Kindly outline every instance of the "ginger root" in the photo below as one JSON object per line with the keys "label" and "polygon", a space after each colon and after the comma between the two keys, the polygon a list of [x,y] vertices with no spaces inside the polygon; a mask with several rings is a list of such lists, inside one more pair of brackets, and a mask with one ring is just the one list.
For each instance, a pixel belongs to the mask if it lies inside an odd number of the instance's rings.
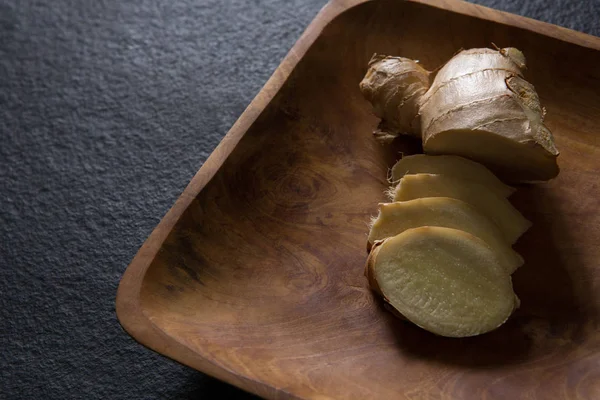
{"label": "ginger root", "polygon": [[430,73],[416,62],[406,58],[377,56],[371,61],[367,73],[360,86],[365,97],[372,103],[376,115],[383,119],[375,134],[385,139],[392,138],[402,133],[421,137],[425,154],[452,154],[462,156],[484,164],[506,180],[512,182],[525,182],[551,179],[558,174],[557,157],[559,153],[555,146],[552,134],[543,123],[545,111],[540,105],[539,98],[533,86],[522,78],[526,63],[524,55],[516,48],[492,49],[467,49],[458,53],[439,70],[429,87]]}

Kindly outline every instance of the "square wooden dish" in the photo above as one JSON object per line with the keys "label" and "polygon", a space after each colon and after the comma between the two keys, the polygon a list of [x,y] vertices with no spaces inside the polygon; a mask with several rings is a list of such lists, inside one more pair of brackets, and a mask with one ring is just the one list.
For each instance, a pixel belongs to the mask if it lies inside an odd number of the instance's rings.
{"label": "square wooden dish", "polygon": [[[333,0],[323,9],[145,243],[123,276],[117,296],[117,314],[124,328],[143,345],[191,367],[268,398],[339,399],[543,399],[554,398],[600,399],[600,38],[457,1]],[[384,197],[387,170],[398,155],[375,142],[371,134],[378,121],[357,88],[373,52],[417,58],[430,70],[440,65],[461,48],[489,47],[492,42],[500,46],[516,46],[525,52],[529,66],[526,77],[535,85],[548,112],[547,125],[555,134],[562,174],[550,183],[520,188],[511,200],[534,225],[515,246],[527,262],[514,276],[514,285],[523,305],[507,324],[490,334],[463,340],[440,338],[393,317],[370,291],[363,275],[368,221]],[[418,144],[407,141],[399,144],[405,152],[418,151]]]}

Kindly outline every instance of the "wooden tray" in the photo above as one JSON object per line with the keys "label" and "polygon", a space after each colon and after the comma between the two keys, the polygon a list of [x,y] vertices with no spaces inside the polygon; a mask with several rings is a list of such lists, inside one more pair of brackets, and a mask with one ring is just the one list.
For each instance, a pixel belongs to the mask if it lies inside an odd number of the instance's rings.
{"label": "wooden tray", "polygon": [[[117,296],[117,313],[122,326],[140,343],[179,362],[267,398],[342,399],[543,399],[554,398],[600,399],[600,39],[555,26],[456,1],[398,1],[332,0],[318,15],[264,87],[189,184],[184,192],[147,240],[123,276]],[[489,46],[492,41],[500,46],[518,46],[528,56],[528,79],[535,85],[548,111],[547,122],[561,151],[559,178],[547,184],[521,188],[511,200],[535,225],[516,245],[527,262],[514,276],[514,288],[523,301],[520,311],[505,325],[491,334],[464,340],[439,338],[391,316],[369,290],[363,274],[367,222],[384,196],[386,171],[396,155],[376,143],[370,134],[378,122],[357,88],[373,52],[401,55],[421,60],[431,70],[451,57],[460,48]],[[406,151],[415,151],[416,143],[400,143]]]}

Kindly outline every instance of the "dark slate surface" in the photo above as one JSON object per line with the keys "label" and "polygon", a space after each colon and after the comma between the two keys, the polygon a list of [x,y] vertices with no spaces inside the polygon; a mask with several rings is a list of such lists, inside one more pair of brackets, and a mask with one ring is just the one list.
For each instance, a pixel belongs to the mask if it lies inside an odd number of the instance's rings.
{"label": "dark slate surface", "polygon": [[[51,1],[5,0],[0,2],[0,264],[0,399],[171,399],[252,398],[238,390],[157,355],[137,344],[118,326],[114,311],[114,298],[119,279],[134,254],[238,116],[261,87],[325,0],[171,0],[55,0]],[[482,4],[600,35],[600,1],[477,0]]]}

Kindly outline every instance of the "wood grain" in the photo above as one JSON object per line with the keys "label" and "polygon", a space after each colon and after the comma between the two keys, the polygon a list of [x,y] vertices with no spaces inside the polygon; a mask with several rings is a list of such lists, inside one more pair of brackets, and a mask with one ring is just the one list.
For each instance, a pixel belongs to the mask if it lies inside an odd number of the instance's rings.
{"label": "wood grain", "polygon": [[[178,361],[267,398],[346,399],[548,399],[600,399],[600,180],[600,39],[550,25],[456,1],[388,1],[340,0],[329,3],[315,19],[253,102],[249,106],[142,247],[124,275],[117,296],[117,314],[124,328],[142,344]],[[518,46],[528,57],[527,78],[535,85],[548,112],[547,122],[561,151],[559,178],[547,184],[521,187],[511,200],[534,224],[515,246],[527,262],[514,276],[515,289],[522,301],[522,307],[506,325],[491,334],[469,339],[439,338],[393,317],[370,291],[363,275],[367,222],[384,196],[386,172],[399,151],[419,152],[419,142],[398,140],[393,151],[376,143],[370,135],[377,122],[357,87],[374,52],[417,58],[429,69],[437,68],[459,48],[488,46],[492,41],[500,46]]]}

